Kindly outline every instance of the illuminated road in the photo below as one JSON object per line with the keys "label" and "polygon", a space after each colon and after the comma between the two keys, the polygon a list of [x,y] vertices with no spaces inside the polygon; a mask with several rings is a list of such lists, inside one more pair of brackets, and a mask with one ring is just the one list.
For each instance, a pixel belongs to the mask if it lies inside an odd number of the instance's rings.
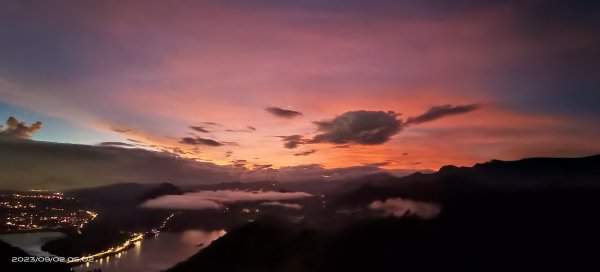
{"label": "illuminated road", "polygon": [[143,239],[144,235],[143,233],[135,233],[133,238],[131,238],[126,241],[121,246],[110,248],[108,250],[91,255],[85,256],[75,260],[69,261],[67,261],[68,264],[77,263],[81,262],[81,260],[91,259],[94,260],[119,253],[127,249],[134,244],[134,243]]}
{"label": "illuminated road", "polygon": [[[81,261],[90,259],[95,260],[100,259],[104,257],[117,254],[126,250],[133,246],[136,242],[142,240],[144,237],[145,233],[134,233],[131,238],[127,240],[121,245],[116,247],[112,247],[105,251],[81,257],[77,259],[65,262],[68,264],[81,263],[86,263]],[[163,230],[168,222],[176,214],[173,213],[167,217],[158,228],[159,230]]]}

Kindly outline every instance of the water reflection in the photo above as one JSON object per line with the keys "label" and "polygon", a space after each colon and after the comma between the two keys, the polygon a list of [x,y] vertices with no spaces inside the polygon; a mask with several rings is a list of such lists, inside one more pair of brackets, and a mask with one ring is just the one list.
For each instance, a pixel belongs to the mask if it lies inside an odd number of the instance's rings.
{"label": "water reflection", "polygon": [[187,246],[192,246],[202,248],[206,246],[211,242],[224,235],[226,231],[221,230],[219,231],[208,232],[200,231],[187,231],[182,233],[181,239],[181,243]]}
{"label": "water reflection", "polygon": [[30,255],[35,256],[53,256],[52,254],[42,251],[41,248],[44,244],[50,241],[58,239],[66,236],[65,234],[58,232],[38,232],[34,233],[26,233],[6,234],[0,235],[0,240],[1,240],[13,246],[20,248]]}
{"label": "water reflection", "polygon": [[151,272],[156,272],[164,270],[188,258],[197,252],[208,245],[214,240],[225,234],[224,230],[208,232],[196,230],[190,230],[179,233],[161,233],[158,237],[145,239],[135,244],[135,247],[129,250],[112,257],[107,257],[97,260],[88,266],[83,265],[75,268],[77,272],[89,271],[98,268],[102,269],[103,272],[128,272],[132,271]]}
{"label": "water reflection", "polygon": [[141,245],[143,240],[139,240],[141,241],[136,241],[134,245],[133,252],[134,257],[137,258],[140,256],[141,250],[142,245]]}

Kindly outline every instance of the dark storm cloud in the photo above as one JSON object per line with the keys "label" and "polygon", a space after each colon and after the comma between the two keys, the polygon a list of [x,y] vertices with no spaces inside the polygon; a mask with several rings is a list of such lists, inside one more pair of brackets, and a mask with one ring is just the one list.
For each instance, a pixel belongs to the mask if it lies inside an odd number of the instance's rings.
{"label": "dark storm cloud", "polygon": [[338,116],[331,120],[313,122],[317,125],[319,133],[309,143],[325,143],[344,144],[353,143],[365,145],[373,145],[382,144],[388,141],[390,137],[401,131],[403,127],[402,120],[397,118],[398,114],[392,111],[385,112],[383,111],[372,111],[361,110],[357,111],[350,111]]}
{"label": "dark storm cloud", "polygon": [[245,129],[229,129],[223,130],[226,132],[254,132],[256,129],[252,127],[251,128],[250,126]]}
{"label": "dark storm cloud", "polygon": [[316,150],[314,149],[310,150],[309,150],[293,154],[295,156],[307,156],[316,152]]}
{"label": "dark storm cloud", "polygon": [[445,105],[435,106],[431,108],[426,112],[420,115],[408,118],[404,125],[408,125],[419,124],[432,121],[448,116],[462,114],[470,112],[479,109],[481,106],[477,104],[471,104],[467,105],[459,105],[455,106],[451,105]]}
{"label": "dark storm cloud", "polygon": [[306,138],[301,135],[275,136],[282,139],[285,148],[292,149],[296,148],[301,145],[319,143],[332,143],[337,145],[331,148],[350,148],[351,144],[368,145],[375,145],[382,144],[390,140],[390,138],[401,131],[408,126],[433,121],[448,116],[462,114],[470,112],[481,107],[477,104],[471,104],[467,105],[445,105],[435,106],[431,108],[426,112],[418,116],[410,117],[405,121],[397,116],[401,115],[393,111],[370,111],[364,110],[350,111],[342,114],[330,120],[312,122],[317,125],[318,134],[311,138]]}
{"label": "dark storm cloud", "polygon": [[181,139],[180,143],[191,145],[208,146],[216,147],[225,145],[225,143],[223,143],[210,139],[203,138],[199,137],[185,137]]}
{"label": "dark storm cloud", "polygon": [[268,107],[264,109],[266,110],[266,111],[278,117],[290,119],[304,115],[300,112],[292,110],[288,110],[276,107]]}
{"label": "dark storm cloud", "polygon": [[211,132],[207,130],[203,127],[199,126],[190,126],[189,128],[197,132],[204,133],[209,133]]}
{"label": "dark storm cloud", "polygon": [[0,131],[0,139],[28,139],[36,132],[42,127],[42,123],[38,121],[28,126],[24,122],[18,121],[15,117],[11,116],[6,120],[6,128],[2,128]]}
{"label": "dark storm cloud", "polygon": [[294,149],[301,145],[319,143],[329,143],[338,144],[332,148],[350,148],[350,144],[371,145],[375,145],[382,144],[390,140],[391,137],[398,133],[406,126],[432,121],[448,116],[466,113],[476,110],[480,107],[477,103],[468,105],[444,105],[432,107],[426,112],[420,115],[414,117],[410,117],[406,122],[397,116],[401,115],[393,111],[369,111],[365,110],[351,111],[342,114],[330,120],[312,122],[317,125],[318,134],[312,138],[306,138],[301,135],[275,136],[282,139],[285,148]]}
{"label": "dark storm cloud", "polygon": [[133,147],[136,145],[120,142],[102,142],[97,145],[99,146],[104,146],[121,147]]}
{"label": "dark storm cloud", "polygon": [[246,166],[248,162],[247,160],[237,159],[239,160],[236,160],[230,161],[230,163],[233,167],[237,167],[242,168]]}
{"label": "dark storm cloud", "polygon": [[[351,179],[384,171],[376,167],[367,166],[327,169],[317,165],[304,165],[274,169],[271,164],[250,164],[245,160],[233,160],[230,166],[221,166],[211,163],[177,157],[170,152],[158,152],[141,149],[119,148],[108,146],[96,146],[17,140],[0,140],[0,189],[49,189],[60,190],[79,187],[90,187],[122,182],[153,183],[168,181],[178,184],[198,184],[240,181],[263,181],[267,179],[275,179],[282,182],[290,182],[306,180],[342,180]],[[414,170],[395,170],[394,175],[405,175],[414,172]]]}
{"label": "dark storm cloud", "polygon": [[337,145],[330,148],[338,148],[342,149],[349,148],[352,146],[348,144],[345,144],[341,145]]}
{"label": "dark storm cloud", "polygon": [[109,146],[96,146],[30,141],[0,141],[0,176],[2,189],[33,189],[38,188],[61,189],[76,187],[87,187],[122,182],[155,183],[169,180],[177,184],[233,181],[235,179],[223,167],[210,163],[205,163],[179,158],[167,152],[155,152],[142,149],[116,148]]}
{"label": "dark storm cloud", "polygon": [[288,136],[277,136],[275,137],[281,138],[284,143],[284,147],[288,149],[294,149],[298,147],[299,145],[307,143],[306,142],[302,135],[290,135]]}

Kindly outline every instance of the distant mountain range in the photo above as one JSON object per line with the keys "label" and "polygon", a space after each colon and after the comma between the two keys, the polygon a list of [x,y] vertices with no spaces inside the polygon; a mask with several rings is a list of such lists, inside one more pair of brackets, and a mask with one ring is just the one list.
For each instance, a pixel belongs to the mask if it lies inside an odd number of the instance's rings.
{"label": "distant mountain range", "polygon": [[382,173],[350,179],[327,182],[319,181],[308,181],[284,183],[274,181],[254,182],[234,182],[204,185],[195,185],[179,186],[169,183],[152,184],[122,183],[92,188],[79,189],[68,191],[67,195],[75,197],[88,207],[99,207],[117,205],[138,205],[147,200],[166,195],[178,195],[188,192],[205,190],[296,191],[308,192],[316,195],[327,194],[334,205],[344,206],[363,206],[373,201],[395,197],[402,197],[425,201],[441,202],[466,195],[494,192],[532,190],[554,190],[574,188],[600,188],[600,155],[580,158],[531,158],[514,161],[506,161],[494,160],[469,167],[443,166],[438,172],[425,174],[417,173],[403,177],[397,177]]}
{"label": "distant mountain range", "polygon": [[71,190],[64,193],[66,195],[78,199],[84,206],[92,208],[99,208],[101,209],[107,206],[112,206],[131,205],[136,206],[147,200],[159,197],[165,195],[176,195],[184,193],[180,188],[170,183],[149,184],[131,183],[117,183],[109,185],[97,187]]}
{"label": "distant mountain range", "polygon": [[600,188],[600,155],[580,158],[531,158],[514,161],[503,161],[495,160],[469,167],[444,166],[437,173],[427,174],[416,173],[405,177],[398,178],[387,176],[364,177],[362,181],[355,181],[360,187],[352,191],[338,192],[334,194],[335,201],[341,205],[365,205],[372,201],[394,197],[402,197],[426,201],[443,202],[451,199],[465,196],[489,193],[546,190]]}
{"label": "distant mountain range", "polygon": [[[209,185],[179,186],[168,183],[147,184],[125,183],[67,191],[65,195],[78,198],[83,207],[99,211],[99,216],[80,235],[48,243],[43,249],[65,256],[74,256],[103,248],[120,238],[119,230],[126,229],[141,231],[159,223],[173,211],[141,208],[140,204],[150,199],[200,190],[306,191],[317,197],[294,201],[304,206],[294,212],[304,214],[304,220],[299,223],[289,223],[264,216],[257,218],[257,222],[248,225],[243,214],[214,211],[185,211],[174,218],[171,227],[181,230],[191,226],[227,227],[228,234],[170,271],[477,271],[500,271],[579,270],[590,267],[600,268],[592,255],[600,251],[600,160],[597,155],[583,158],[533,158],[514,161],[492,161],[468,167],[445,166],[435,173],[416,173],[405,177],[377,174],[342,181],[281,183],[269,181],[250,183],[233,182]],[[392,198],[401,198],[441,204],[443,210],[437,218],[428,221],[413,217],[383,219],[363,214],[344,214],[339,211],[366,210],[371,202]],[[289,214],[288,210],[282,209],[271,214],[279,216]],[[1,244],[4,253],[16,250]],[[243,204],[259,208],[258,203]]]}
{"label": "distant mountain range", "polygon": [[[398,218],[390,217],[385,218],[353,216],[344,218],[332,212],[327,227],[306,223],[293,224],[266,217],[233,230],[187,260],[173,267],[169,272],[216,271],[462,271],[600,271],[596,256],[600,249],[600,156],[592,156],[587,158],[559,159],[538,158],[507,162],[494,161],[469,167],[444,167],[435,174],[416,174],[402,178],[381,176],[367,177],[353,182],[361,187],[347,191],[338,191],[329,197],[333,211],[354,207],[366,208],[371,201],[398,197],[434,201],[443,204],[441,215],[429,221],[410,216]],[[345,221],[339,225],[334,221]]]}

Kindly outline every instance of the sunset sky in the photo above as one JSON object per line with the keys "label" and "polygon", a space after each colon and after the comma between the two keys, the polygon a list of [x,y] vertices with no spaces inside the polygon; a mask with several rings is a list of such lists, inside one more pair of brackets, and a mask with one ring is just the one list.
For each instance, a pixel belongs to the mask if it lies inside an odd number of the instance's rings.
{"label": "sunset sky", "polygon": [[513,159],[536,156],[583,156],[600,152],[600,51],[598,4],[560,4],[556,1],[517,1],[513,4],[503,2],[484,4],[479,1],[241,1],[104,1],[1,1],[0,8],[0,119],[12,117],[28,126],[41,120],[42,126],[19,138],[50,142],[138,147],[222,165],[238,164],[250,169],[318,164],[325,168],[375,166],[385,169],[437,169],[445,164],[468,165],[493,159]]}

